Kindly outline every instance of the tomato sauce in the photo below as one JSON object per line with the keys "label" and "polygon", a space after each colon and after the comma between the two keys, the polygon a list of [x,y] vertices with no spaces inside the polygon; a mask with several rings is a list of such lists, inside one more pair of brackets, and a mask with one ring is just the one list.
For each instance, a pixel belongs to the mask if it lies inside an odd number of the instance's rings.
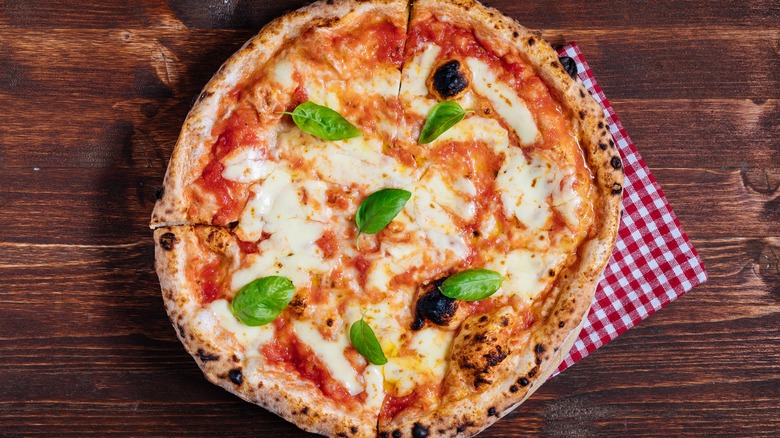
{"label": "tomato sauce", "polygon": [[221,297],[224,295],[224,291],[220,284],[222,275],[221,268],[219,261],[215,261],[204,266],[201,270],[199,275],[201,290],[201,300],[203,304],[208,304]]}
{"label": "tomato sauce", "polygon": [[216,199],[218,209],[212,219],[213,224],[223,226],[236,220],[243,206],[239,195],[247,185],[224,179],[222,175],[225,167],[220,160],[236,148],[252,145],[256,148],[259,141],[255,133],[258,122],[257,115],[251,108],[239,108],[224,122],[215,127],[215,131],[220,132],[210,151],[210,159],[196,183],[208,192],[213,193]]}
{"label": "tomato sauce", "polygon": [[347,389],[339,382],[333,378],[325,365],[307,345],[300,341],[290,326],[280,317],[274,323],[276,327],[276,340],[262,347],[261,352],[269,363],[277,365],[281,364],[289,370],[293,370],[305,379],[311,382],[326,396],[338,402],[350,405],[360,403],[360,396],[365,397],[365,393],[355,396],[350,395]]}

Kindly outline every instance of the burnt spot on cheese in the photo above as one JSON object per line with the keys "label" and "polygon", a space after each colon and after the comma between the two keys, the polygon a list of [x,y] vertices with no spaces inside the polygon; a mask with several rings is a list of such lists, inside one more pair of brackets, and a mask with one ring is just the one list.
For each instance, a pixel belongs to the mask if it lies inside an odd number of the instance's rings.
{"label": "burnt spot on cheese", "polygon": [[438,98],[443,99],[450,99],[458,96],[466,90],[470,83],[468,70],[457,60],[449,60],[440,65],[435,69],[428,82],[430,92]]}
{"label": "burnt spot on cheese", "polygon": [[169,251],[173,250],[175,245],[178,241],[174,233],[169,232],[165,233],[160,237],[159,242],[160,245],[164,250]]}
{"label": "burnt spot on cheese", "polygon": [[243,375],[241,369],[237,368],[233,369],[231,369],[228,374],[230,379],[235,385],[240,386],[242,385],[243,381]]}
{"label": "burnt spot on cheese", "polygon": [[566,56],[562,56],[564,57],[559,57],[560,64],[561,64],[564,70],[568,73],[571,78],[576,78],[578,71],[576,63],[573,58]]}
{"label": "burnt spot on cheese", "polygon": [[458,309],[458,301],[442,294],[439,288],[446,278],[446,277],[434,281],[422,286],[415,308],[415,318],[412,324],[412,330],[420,330],[425,326],[426,320],[440,326],[445,326],[449,324],[455,315]]}
{"label": "burnt spot on cheese", "polygon": [[415,438],[426,438],[429,434],[429,429],[418,422],[417,422],[413,424],[412,432],[412,436]]}

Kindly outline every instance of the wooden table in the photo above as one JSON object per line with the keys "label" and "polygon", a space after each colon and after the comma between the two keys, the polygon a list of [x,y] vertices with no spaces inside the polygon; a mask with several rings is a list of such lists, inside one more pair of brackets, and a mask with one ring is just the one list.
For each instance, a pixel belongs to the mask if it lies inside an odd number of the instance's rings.
{"label": "wooden table", "polygon": [[[4,216],[0,238],[0,434],[18,435],[126,432],[131,434],[293,436],[299,432],[292,425],[207,383],[177,340],[165,315],[153,263],[153,244],[147,222],[180,126],[198,91],[226,58],[270,19],[305,2],[298,0],[258,3],[237,0],[116,2],[64,0],[2,0],[0,4],[0,204]],[[711,279],[544,386],[529,402],[487,431],[483,436],[716,436],[780,435],[780,68],[780,4],[779,0],[524,2],[506,0],[489,2],[558,44],[575,39],[704,260]]]}

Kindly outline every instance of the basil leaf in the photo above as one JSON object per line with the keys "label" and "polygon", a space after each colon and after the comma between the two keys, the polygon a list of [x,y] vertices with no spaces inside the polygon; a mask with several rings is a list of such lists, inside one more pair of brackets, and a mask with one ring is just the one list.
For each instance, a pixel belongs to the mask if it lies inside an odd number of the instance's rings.
{"label": "basil leaf", "polygon": [[426,144],[433,141],[464,118],[467,112],[456,102],[452,101],[444,101],[437,104],[430,110],[420,134],[418,141],[419,144]]}
{"label": "basil leaf", "polygon": [[387,363],[387,359],[384,354],[377,338],[374,332],[368,324],[362,318],[351,325],[350,332],[350,340],[355,349],[371,363],[375,365],[383,365]]}
{"label": "basil leaf", "polygon": [[500,287],[505,278],[497,272],[485,269],[474,269],[460,272],[448,278],[441,284],[439,288],[442,294],[450,298],[468,301],[477,301],[488,297],[495,293]]}
{"label": "basil leaf", "polygon": [[388,188],[375,192],[367,197],[362,203],[358,209],[355,218],[358,229],[360,233],[373,234],[378,232],[387,226],[403,208],[406,203],[411,197],[411,192],[402,189]]}
{"label": "basil leaf", "polygon": [[264,325],[276,319],[292,300],[295,290],[294,286],[288,278],[279,276],[270,276],[255,280],[244,286],[234,298],[231,304],[231,309],[235,317],[240,321],[249,326],[259,326]]}
{"label": "basil leaf", "polygon": [[310,101],[298,105],[292,112],[285,112],[282,114],[290,114],[295,124],[303,131],[310,134],[325,140],[333,141],[359,137],[362,135],[361,131],[353,125],[337,112],[325,106],[318,105]]}

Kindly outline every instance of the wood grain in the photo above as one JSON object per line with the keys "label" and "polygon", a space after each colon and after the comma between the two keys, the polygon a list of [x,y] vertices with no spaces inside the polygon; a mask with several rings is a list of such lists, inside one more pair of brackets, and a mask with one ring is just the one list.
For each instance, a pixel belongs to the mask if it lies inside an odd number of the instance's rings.
{"label": "wood grain", "polygon": [[[279,2],[148,0],[133,2],[0,0],[0,101],[4,117],[0,127],[0,279],[0,434],[9,436],[153,435],[304,436],[294,426],[207,383],[177,340],[164,312],[153,264],[153,247],[147,221],[181,123],[196,95],[226,57],[272,18],[305,2],[298,0]],[[528,403],[489,429],[483,436],[778,436],[780,429],[780,122],[780,3],[775,0],[737,1],[597,1],[517,2],[505,0],[489,2],[558,44],[575,39],[706,264],[710,280],[546,384]]]}

